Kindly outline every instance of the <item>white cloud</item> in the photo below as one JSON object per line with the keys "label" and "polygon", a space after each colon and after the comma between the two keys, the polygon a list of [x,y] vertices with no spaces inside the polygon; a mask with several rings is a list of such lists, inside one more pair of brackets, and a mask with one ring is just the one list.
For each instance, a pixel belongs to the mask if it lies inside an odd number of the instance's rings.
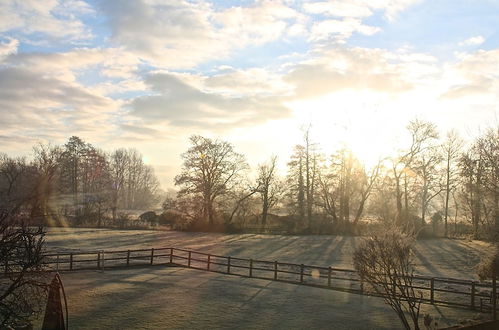
{"label": "white cloud", "polygon": [[106,125],[106,121],[110,112],[115,111],[118,103],[101,95],[95,94],[90,90],[78,84],[69,82],[52,77],[46,77],[42,74],[19,68],[2,68],[0,72],[0,114],[1,130],[4,135],[8,133],[24,132],[24,135],[38,134],[55,136],[69,132],[86,132],[101,133],[102,127]]}
{"label": "white cloud", "polygon": [[19,42],[17,39],[11,38],[7,38],[5,42],[0,42],[0,62],[9,55],[17,53],[18,45],[19,47]]}
{"label": "white cloud", "polygon": [[205,88],[209,91],[235,96],[247,95],[262,95],[275,96],[279,95],[283,96],[291,94],[292,86],[282,80],[282,75],[270,72],[262,68],[251,68],[247,69],[225,68],[220,73],[204,78],[203,83]]}
{"label": "white cloud", "polygon": [[[90,31],[78,17],[84,15],[93,13],[92,9],[85,1],[71,0],[46,0],[42,1],[34,0],[4,0],[0,2],[0,32],[8,32],[15,31],[28,36],[35,33],[39,33],[50,38],[59,38],[71,40],[78,40],[90,38],[92,36]],[[34,42],[40,42],[39,38],[30,40]]]}
{"label": "white cloud", "polygon": [[24,53],[12,54],[4,59],[4,64],[13,67],[18,67],[41,73],[47,76],[52,76],[65,81],[75,81],[80,73],[93,69],[99,69],[100,75],[109,78],[121,78],[132,79],[137,71],[139,63],[139,59],[135,56],[124,50],[119,48],[74,48],[68,52],[54,53]]}
{"label": "white cloud", "polygon": [[400,12],[417,3],[421,2],[423,0],[331,0],[327,1],[320,1],[308,2],[304,4],[304,11],[315,14],[322,14],[330,16],[356,18],[364,18],[372,15],[377,10],[383,11],[385,13],[385,17],[391,20]]}
{"label": "white cloud", "polygon": [[485,40],[486,39],[482,36],[476,36],[467,39],[461,42],[459,42],[459,46],[477,46],[482,44]]}
{"label": "white cloud", "polygon": [[377,49],[355,48],[341,48],[329,50],[320,50],[315,53],[315,57],[311,59],[290,67],[291,69],[284,79],[295,87],[296,98],[312,98],[344,90],[368,90],[385,93],[400,93],[413,88],[411,81],[404,76],[404,65],[388,62],[390,52]]}
{"label": "white cloud", "polygon": [[494,100],[499,100],[499,49],[493,50],[481,50],[471,53],[463,53],[458,56],[458,62],[446,65],[446,70],[450,76],[448,90],[441,96],[445,98],[460,98],[473,95],[491,96]]}
{"label": "white cloud", "polygon": [[112,32],[112,40],[152,64],[169,68],[190,68],[209,60],[227,57],[235,50],[251,45],[258,45],[278,39],[286,33],[287,28],[295,23],[298,18],[304,19],[296,11],[286,6],[279,1],[259,1],[248,7],[233,7],[217,11],[209,4],[203,1],[195,3],[181,0],[176,0],[165,3],[160,1],[150,0],[120,2],[107,0],[103,2],[101,8],[108,18],[108,22]]}
{"label": "white cloud", "polygon": [[361,20],[352,18],[345,18],[341,20],[326,20],[315,23],[312,27],[309,39],[315,41],[327,40],[331,38],[343,44],[354,32],[357,32],[366,35],[371,35],[379,31],[379,28],[362,24]]}
{"label": "white cloud", "polygon": [[[270,120],[289,116],[289,110],[282,104],[282,100],[279,96],[259,95],[228,95],[224,93],[209,92],[205,89],[196,86],[187,82],[182,76],[169,73],[157,73],[147,76],[146,82],[154,94],[152,95],[138,97],[131,102],[131,115],[142,119],[146,123],[167,123],[173,126],[193,127],[201,129],[227,129],[242,126],[255,125]],[[204,80],[203,76],[198,79]]]}
{"label": "white cloud", "polygon": [[304,3],[304,8],[306,12],[314,14],[326,14],[330,16],[345,17],[367,17],[373,14],[371,9],[365,4],[359,1],[325,1],[321,2]]}

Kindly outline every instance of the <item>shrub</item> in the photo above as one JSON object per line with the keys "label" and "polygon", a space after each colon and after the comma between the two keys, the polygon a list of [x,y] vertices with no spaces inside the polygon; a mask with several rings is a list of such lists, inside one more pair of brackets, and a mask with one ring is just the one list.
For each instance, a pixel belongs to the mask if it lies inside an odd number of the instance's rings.
{"label": "shrub", "polygon": [[369,284],[369,289],[382,296],[387,304],[395,311],[406,329],[412,329],[405,313],[409,314],[415,329],[420,329],[418,323],[422,293],[415,291],[412,285],[414,269],[412,258],[412,244],[415,238],[397,231],[392,231],[378,236],[373,236],[362,243],[354,252],[354,267],[359,273],[361,279]]}

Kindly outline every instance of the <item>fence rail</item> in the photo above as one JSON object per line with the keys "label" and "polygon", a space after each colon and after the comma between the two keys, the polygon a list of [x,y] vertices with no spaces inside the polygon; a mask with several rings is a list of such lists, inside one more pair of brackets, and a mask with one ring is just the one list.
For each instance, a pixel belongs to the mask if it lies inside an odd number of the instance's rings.
{"label": "fence rail", "polygon": [[[367,289],[355,270],[292,263],[225,256],[178,248],[152,248],[150,249],[57,253],[44,255],[42,264],[50,270],[65,271],[85,270],[152,265],[172,265],[207,271],[253,278],[263,279],[344,291],[346,292],[373,295],[372,291]],[[498,310],[496,290],[492,283],[457,279],[415,275],[412,279],[412,287],[422,293],[422,303],[439,304],[490,312],[494,310]],[[15,270],[15,264],[6,262],[4,266],[6,273]]]}

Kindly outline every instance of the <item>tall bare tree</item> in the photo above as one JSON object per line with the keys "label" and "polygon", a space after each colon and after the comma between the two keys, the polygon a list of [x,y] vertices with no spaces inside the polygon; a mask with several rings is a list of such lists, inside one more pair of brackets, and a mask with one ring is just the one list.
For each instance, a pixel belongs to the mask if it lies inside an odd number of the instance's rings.
{"label": "tall bare tree", "polygon": [[233,147],[229,142],[214,140],[197,135],[194,135],[190,137],[191,146],[186,152],[182,154],[183,162],[182,173],[175,177],[175,185],[180,186],[179,195],[195,195],[202,199],[202,214],[203,220],[211,226],[215,223],[215,203],[218,198],[228,192],[237,181],[238,175],[248,167],[243,155],[235,152]]}
{"label": "tall bare tree", "polygon": [[471,222],[473,229],[473,234],[475,238],[479,238],[479,229],[482,219],[483,185],[482,185],[484,173],[484,162],[479,152],[477,152],[476,145],[474,145],[466,152],[462,154],[459,161],[460,163],[460,174],[462,178],[463,184],[462,186],[463,190],[462,196],[466,206],[471,216]]}
{"label": "tall bare tree", "polygon": [[31,213],[31,217],[43,217],[45,221],[53,221],[57,211],[54,209],[55,203],[51,203],[50,198],[56,194],[59,176],[59,171],[62,158],[62,149],[57,146],[39,144],[33,148],[34,152],[34,156],[33,165],[37,172],[38,181],[36,195],[33,201]]}
{"label": "tall bare tree", "polygon": [[499,127],[494,129],[489,129],[480,137],[476,140],[476,148],[483,162],[483,170],[484,168],[483,181],[484,193],[488,194],[489,207],[487,208],[491,209],[492,217],[492,225],[494,233],[493,237],[495,240],[499,240]]}
{"label": "tall bare tree", "polygon": [[311,129],[310,126],[304,131],[304,139],[305,173],[305,187],[306,209],[306,220],[309,230],[313,229],[312,228],[313,208],[314,204],[315,196],[317,173],[317,154],[316,149],[317,145],[311,141],[310,135]]}
{"label": "tall bare tree", "polygon": [[268,163],[260,164],[258,168],[257,186],[257,190],[260,195],[262,208],[261,213],[261,223],[262,227],[266,227],[268,214],[270,209],[275,206],[278,201],[279,196],[280,192],[280,183],[277,176],[276,170],[277,160],[277,156],[272,156]]}
{"label": "tall bare tree", "polygon": [[291,208],[291,212],[298,215],[301,222],[305,217],[306,210],[305,197],[305,181],[304,177],[305,169],[305,154],[304,147],[300,145],[296,145],[293,150],[290,161],[288,164],[288,173],[287,177],[288,195],[289,205]]}
{"label": "tall bare tree", "polygon": [[458,179],[457,177],[458,173],[456,166],[459,158],[459,155],[463,145],[463,141],[455,130],[452,130],[447,133],[445,141],[442,145],[443,155],[445,163],[445,181],[444,214],[444,234],[446,238],[448,235],[449,201],[452,194],[455,190],[457,185]]}
{"label": "tall bare tree", "polygon": [[[410,167],[419,153],[428,147],[428,142],[438,138],[438,132],[436,126],[432,123],[416,119],[411,121],[407,127],[411,140],[409,148],[402,151],[400,155],[392,160],[392,172],[395,183],[395,190],[397,213],[396,220],[399,225],[408,220],[409,212],[409,205],[407,172]],[[404,204],[402,203],[402,199],[404,199]]]}
{"label": "tall bare tree", "polygon": [[420,152],[415,158],[412,167],[413,168],[420,186],[420,198],[421,222],[424,226],[426,222],[426,215],[431,201],[444,189],[440,179],[441,177],[440,169],[438,167],[442,160],[442,156],[438,147],[436,146],[431,146]]}

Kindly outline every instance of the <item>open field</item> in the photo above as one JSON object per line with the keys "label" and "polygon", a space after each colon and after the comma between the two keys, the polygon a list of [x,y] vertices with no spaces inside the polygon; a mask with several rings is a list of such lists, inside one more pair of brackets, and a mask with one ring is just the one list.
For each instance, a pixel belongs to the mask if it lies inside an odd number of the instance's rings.
{"label": "open field", "polygon": [[[214,328],[229,329],[237,328],[250,329],[400,329],[400,323],[395,313],[379,298],[258,279],[226,275],[175,267],[156,266],[149,267],[91,271],[64,272],[62,276],[69,298],[70,328],[75,329],[210,329]],[[324,236],[230,235],[211,233],[193,233],[158,231],[129,231],[51,228],[47,236],[47,244],[50,249],[60,251],[130,249],[158,247],[180,247],[217,254],[325,266],[352,268],[352,252],[362,239],[357,237]],[[416,245],[416,260],[418,273],[435,276],[465,278],[476,278],[474,268],[480,257],[491,249],[489,245],[483,242],[437,239],[420,241]],[[422,314],[429,313],[439,320],[440,326],[456,324],[461,320],[476,317],[476,312],[422,304]]]}
{"label": "open field", "polygon": [[[277,260],[281,262],[303,263],[308,265],[325,266],[352,269],[352,254],[355,248],[361,241],[362,237],[316,235],[304,236],[266,235],[244,234],[196,233],[165,231],[92,229],[56,228],[50,228],[47,237],[47,244],[50,249],[61,251],[128,249],[170,247],[185,248],[215,254],[267,260]],[[490,253],[491,249],[489,244],[479,241],[474,241],[443,239],[428,239],[417,242],[415,249],[415,263],[418,274],[440,277],[448,277],[468,279],[478,279],[474,268],[484,254]]]}
{"label": "open field", "polygon": [[[400,323],[394,312],[378,298],[283,283],[225,275],[174,267],[155,266],[151,267],[94,271],[67,272],[62,274],[68,296],[70,328],[77,329],[307,329],[400,329]],[[477,313],[469,311],[428,305],[422,305],[422,312],[431,314],[438,320],[441,326],[454,324],[465,318],[473,318]]]}

